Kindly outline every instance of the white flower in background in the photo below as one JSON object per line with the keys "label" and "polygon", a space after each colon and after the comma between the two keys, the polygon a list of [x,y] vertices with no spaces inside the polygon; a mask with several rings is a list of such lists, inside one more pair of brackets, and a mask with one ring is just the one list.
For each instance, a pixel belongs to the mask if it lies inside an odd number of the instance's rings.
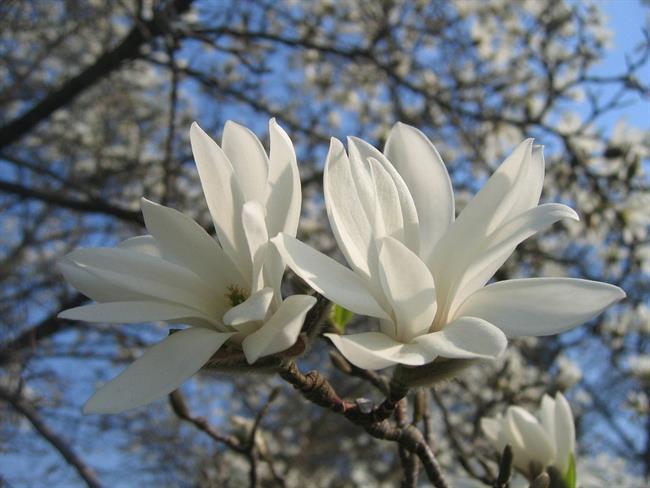
{"label": "white flower in background", "polygon": [[505,415],[499,415],[493,418],[481,418],[481,425],[482,430],[498,451],[502,452],[507,443],[511,446],[513,454],[513,464],[519,471],[528,476],[534,477],[537,473],[531,472],[531,463],[541,468],[552,466],[559,470],[563,478],[566,478],[571,466],[575,461],[575,428],[570,405],[562,394],[558,392],[554,399],[547,395],[543,396],[540,409],[537,418],[521,407],[515,406],[508,407]]}
{"label": "white flower in background", "polygon": [[538,205],[543,183],[544,163],[542,148],[527,140],[520,144],[496,171],[481,190],[455,219],[453,188],[444,164],[431,142],[418,129],[399,123],[391,131],[384,154],[358,138],[348,138],[349,158],[339,140],[332,139],[324,174],[325,200],[331,227],[351,270],[284,233],[273,240],[292,270],[327,298],[355,313],[379,318],[381,331],[340,336],[335,334],[327,335],[349,361],[361,368],[378,369],[397,364],[414,366],[429,363],[439,356],[447,358],[478,358],[498,356],[506,346],[506,337],[547,335],[562,332],[588,320],[625,295],[620,288],[605,283],[569,278],[514,279],[485,285],[521,241],[563,218],[578,219],[576,213],[567,206],[553,203]]}
{"label": "white flower in background", "polygon": [[153,347],[92,397],[85,406],[85,412],[115,413],[149,403],[172,391],[201,368],[225,342],[241,348],[250,364],[260,357],[283,351],[295,343],[307,312],[316,301],[312,296],[298,295],[282,300],[280,288],[285,263],[267,239],[281,231],[295,237],[300,213],[301,193],[297,163],[292,143],[282,128],[271,119],[270,124],[270,156],[252,131],[232,122],[225,124],[221,148],[194,123],[190,132],[192,147],[202,185],[220,244],[191,219],[177,211],[142,199],[142,210],[149,235],[128,239],[115,248],[92,248],[75,250],[64,258],[58,265],[68,282],[97,303],[67,310],[60,314],[61,318],[99,322],[139,323],[163,320],[192,326],[168,337]]}

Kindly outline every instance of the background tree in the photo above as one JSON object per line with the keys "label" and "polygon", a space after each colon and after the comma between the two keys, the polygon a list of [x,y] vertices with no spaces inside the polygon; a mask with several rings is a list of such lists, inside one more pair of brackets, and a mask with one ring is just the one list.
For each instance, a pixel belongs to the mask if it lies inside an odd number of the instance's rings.
{"label": "background tree", "polygon": [[[632,477],[650,474],[650,309],[650,195],[648,130],[622,120],[621,108],[648,101],[650,40],[647,29],[618,72],[603,75],[594,70],[607,53],[609,34],[599,3],[562,1],[319,1],[221,0],[127,1],[0,2],[0,205],[2,212],[0,314],[0,399],[1,477],[11,486],[48,486],[160,484],[164,486],[240,486],[252,479],[262,486],[368,486],[407,483],[412,461],[392,445],[372,439],[333,414],[306,402],[277,377],[206,372],[173,396],[169,407],[163,402],[119,416],[81,417],[80,407],[97,384],[111,377],[166,329],[155,326],[94,326],[55,319],[58,312],[87,300],[63,284],[55,260],[79,245],[111,245],[142,230],[139,197],[145,196],[185,212],[207,226],[209,219],[190,151],[188,128],[193,119],[216,137],[226,119],[235,119],[263,135],[269,117],[276,117],[297,145],[303,184],[302,239],[337,255],[322,207],[322,167],[329,137],[361,136],[381,147],[391,125],[399,120],[419,127],[433,140],[449,167],[461,208],[510,149],[529,135],[546,146],[546,182],[542,198],[571,204],[581,213],[581,223],[561,223],[540,237],[526,241],[499,272],[498,279],[531,275],[575,276],[615,283],[626,290],[628,299],[591,323],[558,337],[518,340],[498,362],[469,370],[459,378],[410,396],[403,421],[420,424],[445,470],[480,479],[495,478],[494,454],[477,428],[480,417],[502,411],[510,402],[534,407],[544,392],[565,391],[577,414],[582,462],[601,455],[612,483],[634,483]],[[345,397],[381,400],[381,378],[334,360],[327,340],[317,340],[303,366],[319,368]],[[348,326],[350,330],[364,325],[358,316]]]}

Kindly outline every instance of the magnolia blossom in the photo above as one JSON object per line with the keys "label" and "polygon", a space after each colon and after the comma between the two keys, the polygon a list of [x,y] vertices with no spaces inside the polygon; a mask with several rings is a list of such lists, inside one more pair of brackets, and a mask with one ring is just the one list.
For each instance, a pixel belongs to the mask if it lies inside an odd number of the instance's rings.
{"label": "magnolia blossom", "polygon": [[358,138],[348,138],[349,157],[340,141],[331,140],[324,176],[325,201],[332,230],[351,270],[284,233],[273,240],[292,270],[330,300],[354,312],[380,319],[380,331],[346,335],[328,334],[333,343],[350,362],[362,368],[377,369],[397,364],[415,366],[429,363],[439,356],[447,358],[488,358],[497,356],[506,348],[507,337],[548,335],[565,331],[589,319],[625,295],[620,288],[605,283],[564,278],[515,279],[485,285],[521,241],[561,219],[579,219],[574,211],[565,205],[553,203],[538,205],[544,179],[543,149],[530,139],[521,143],[488,180],[483,188],[456,218],[453,191],[448,173],[434,145],[418,130],[399,122],[392,130],[383,153]]}
{"label": "magnolia blossom", "polygon": [[260,357],[284,351],[295,343],[306,314],[316,301],[312,296],[298,295],[282,300],[280,288],[284,265],[281,257],[267,241],[279,232],[295,236],[300,213],[301,191],[295,152],[287,134],[272,119],[269,124],[271,152],[268,156],[258,138],[246,128],[231,122],[226,123],[221,148],[194,123],[190,132],[192,148],[219,243],[192,219],[175,210],[142,199],[142,210],[149,235],[128,239],[115,248],[92,248],[75,250],[58,263],[62,272],[71,285],[98,303],[67,310],[59,315],[63,318],[99,322],[110,321],[128,323],[163,321],[186,324],[191,327],[175,333],[153,347],[94,395],[85,406],[85,411],[112,413],[146,404],[172,391],[202,367],[224,343],[241,348],[248,362],[253,363]]}
{"label": "magnolia blossom", "polygon": [[566,477],[575,456],[575,429],[570,405],[562,394],[558,392],[554,399],[547,395],[542,398],[541,407],[537,418],[521,407],[511,405],[504,416],[500,415],[493,418],[481,418],[481,427],[485,434],[500,453],[508,443],[511,447],[513,454],[513,465],[524,474],[534,477],[537,473],[531,473],[531,463],[542,468],[553,466],[559,470],[562,476]]}

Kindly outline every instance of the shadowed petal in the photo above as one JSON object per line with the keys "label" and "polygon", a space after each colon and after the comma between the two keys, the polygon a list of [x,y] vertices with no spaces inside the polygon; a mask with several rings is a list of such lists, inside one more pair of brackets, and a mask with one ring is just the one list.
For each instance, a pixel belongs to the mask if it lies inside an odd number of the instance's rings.
{"label": "shadowed petal", "polygon": [[303,324],[306,315],[316,302],[316,298],[306,295],[292,295],[286,299],[272,317],[259,329],[245,338],[242,343],[244,353],[249,364],[253,364],[258,358],[286,350],[295,343]]}
{"label": "shadowed petal", "polygon": [[245,201],[254,200],[260,202],[264,201],[269,168],[269,163],[267,155],[261,143],[254,133],[247,128],[232,121],[227,121],[225,125],[222,140],[222,148],[232,165],[239,185],[242,191]]}
{"label": "shadowed petal", "polygon": [[240,304],[232,308],[225,313],[223,317],[223,321],[226,325],[235,326],[252,321],[260,321],[265,320],[267,313],[273,297],[274,292],[272,288],[267,287],[260,290],[252,295],[246,300]]}
{"label": "shadowed petal", "polygon": [[144,405],[160,398],[176,389],[186,380],[198,371],[232,334],[215,332],[201,328],[191,328],[173,334],[145,351],[144,355],[129,366],[116,378],[97,391],[84,406],[84,413],[117,413]]}

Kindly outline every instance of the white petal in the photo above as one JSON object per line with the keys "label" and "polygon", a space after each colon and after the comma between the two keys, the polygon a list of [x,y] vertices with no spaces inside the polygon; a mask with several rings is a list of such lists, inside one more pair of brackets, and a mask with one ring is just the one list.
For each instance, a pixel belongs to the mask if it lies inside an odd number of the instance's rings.
{"label": "white petal", "polygon": [[269,123],[270,145],[270,161],[267,192],[265,203],[267,211],[267,221],[270,237],[275,237],[280,231],[295,237],[296,235],[301,208],[301,185],[296,156],[292,142],[284,130],[276,123],[275,119],[271,119]]}
{"label": "white petal", "polygon": [[624,291],[617,287],[606,283],[570,278],[532,278],[508,280],[491,284],[477,291],[462,304],[455,315],[459,317],[467,315],[481,318],[495,324],[509,337],[526,336],[542,336],[560,333],[581,324],[597,315],[613,303],[625,297]]}
{"label": "white petal", "polygon": [[[359,161],[368,162],[372,159],[382,167],[392,180],[392,184],[398,195],[402,226],[404,230],[404,238],[401,239],[414,253],[419,254],[420,234],[418,216],[414,202],[408,187],[398,172],[390,161],[381,152],[365,141],[359,138],[353,137],[348,138],[351,160],[355,159]],[[384,197],[379,200],[380,205],[386,201]],[[395,203],[390,206],[396,207]],[[391,200],[395,199],[391,195]],[[392,189],[388,190],[392,193]]]}
{"label": "white petal", "polygon": [[[75,250],[66,257],[94,274],[114,288],[120,288],[133,295],[132,300],[138,300],[144,295],[166,301],[178,303],[194,308],[210,316],[214,316],[222,304],[215,300],[210,288],[195,274],[187,269],[162,259],[142,253],[118,248],[87,248]],[[128,297],[120,300],[129,300]]]}
{"label": "white petal", "polygon": [[78,264],[71,260],[66,256],[57,263],[57,267],[65,279],[69,284],[88,297],[98,302],[120,301],[144,299],[145,300],[149,298],[145,293],[137,293],[105,279],[86,267]]}
{"label": "white petal", "polygon": [[234,170],[230,161],[223,151],[197,124],[193,123],[190,132],[190,137],[192,148],[204,193],[215,227],[219,241],[224,250],[238,266],[243,276],[247,278],[251,275],[251,264],[246,252],[247,246],[241,222],[241,212],[244,201],[244,197],[235,176]]}
{"label": "white petal", "polygon": [[569,466],[569,461],[570,455],[575,453],[575,427],[571,408],[565,397],[559,391],[555,398],[555,410],[554,414],[555,422],[555,430],[554,435],[557,448],[557,458],[556,465],[564,476]]}
{"label": "white petal", "polygon": [[[517,177],[527,172],[526,166],[531,160],[532,139],[520,144],[492,176],[481,190],[468,204],[436,245],[430,265],[437,285],[439,314],[443,317],[436,320],[447,321],[452,302],[456,301],[454,294],[460,289],[458,286],[467,270],[478,257],[490,234],[499,227],[513,210],[519,194],[531,190],[522,184],[517,187]],[[520,213],[528,209],[516,207]]]}
{"label": "white petal", "polygon": [[[340,141],[332,138],[324,171],[324,193],[327,212],[331,227],[340,249],[351,267],[362,272],[367,276],[370,276],[369,255],[371,251],[372,229],[350,168],[350,162]],[[368,191],[372,192],[371,186]]]}
{"label": "white petal", "polygon": [[222,296],[227,286],[235,284],[242,285],[249,282],[241,274],[237,267],[216,242],[202,227],[189,217],[173,209],[155,203],[143,198],[141,202],[145,223],[147,228],[155,239],[165,258],[191,270],[199,276],[215,290],[218,296]]}
{"label": "white petal", "polygon": [[162,253],[156,240],[152,235],[143,235],[129,238],[121,242],[118,246],[120,248],[138,252],[158,257],[162,257]]}
{"label": "white petal", "polygon": [[507,345],[507,338],[500,329],[486,321],[475,317],[462,317],[446,325],[442,330],[416,337],[413,342],[440,356],[448,358],[494,358],[499,356],[505,349]]}
{"label": "white petal", "polygon": [[331,258],[315,250],[303,243],[285,234],[280,234],[272,240],[289,267],[315,290],[332,301],[355,313],[381,318],[389,318],[368,290],[363,279],[352,271],[337,262]]}
{"label": "white petal", "polygon": [[381,240],[379,275],[383,289],[394,312],[397,328],[395,338],[401,342],[408,343],[416,336],[426,333],[431,326],[436,310],[436,299],[433,279],[428,269],[418,256],[397,240],[391,237],[387,237]]}
{"label": "white petal", "polygon": [[374,213],[374,235],[378,238],[386,236],[390,236],[395,238],[400,241],[405,243],[405,237],[403,217],[398,192],[395,183],[389,174],[375,158],[368,158],[368,164],[373,185],[375,206]]}
{"label": "white petal", "polygon": [[236,177],[246,201],[253,200],[264,202],[269,168],[269,163],[267,155],[261,143],[254,133],[245,127],[228,120],[225,125],[222,140],[222,149],[230,161],[235,172]]}
{"label": "white petal", "polygon": [[249,255],[252,265],[252,274],[251,276],[252,290],[257,291],[263,286],[262,281],[262,270],[266,257],[266,252],[269,238],[266,225],[264,208],[258,201],[249,201],[243,206],[242,217],[242,221],[248,247]]}
{"label": "white petal", "polygon": [[457,268],[455,285],[447,289],[449,304],[449,315],[453,316],[456,308],[469,296],[477,290],[483,287],[508,258],[519,243],[556,222],[562,219],[580,220],[574,210],[562,204],[551,203],[532,208],[520,214],[503,225],[485,239],[474,243],[474,251],[466,255],[467,263]]}
{"label": "white petal", "polygon": [[402,123],[397,123],[392,129],[386,143],[384,154],[395,166],[408,187],[417,210],[420,232],[420,254],[425,262],[431,263],[434,246],[445,232],[455,216],[453,191],[450,179],[444,164],[438,152],[425,135],[415,128]]}
{"label": "white petal", "polygon": [[144,405],[160,398],[176,389],[186,380],[198,371],[232,334],[215,332],[200,328],[190,328],[171,335],[161,342],[146,350],[143,356],[130,365],[116,378],[107,384],[94,394],[84,407],[84,413],[117,413]]}
{"label": "white petal", "polygon": [[[555,458],[555,449],[550,438],[534,416],[520,407],[515,406],[509,408],[506,415],[506,424],[510,432],[510,436],[517,446],[524,450],[528,458],[542,464],[542,466],[546,466],[553,462]],[[528,466],[524,467],[527,471]]]}
{"label": "white petal", "polygon": [[540,407],[539,416],[542,425],[546,431],[549,435],[555,442],[555,400],[548,395],[543,395]]}
{"label": "white petal", "polygon": [[396,364],[417,365],[422,365],[431,361],[436,357],[429,354],[417,345],[405,345],[380,332],[364,332],[366,333],[352,334],[343,336],[336,334],[325,334],[346,359],[356,366],[363,369],[382,369]]}
{"label": "white petal", "polygon": [[197,310],[174,303],[154,301],[127,301],[123,302],[100,303],[87,305],[66,310],[60,313],[58,317],[63,319],[80,320],[91,322],[141,323],[148,322],[176,320],[192,317],[199,318],[217,327],[221,327],[220,322],[197,311]]}
{"label": "white petal", "polygon": [[246,300],[240,304],[232,308],[225,313],[223,317],[223,321],[226,325],[235,326],[243,324],[252,321],[260,321],[265,320],[273,297],[274,290],[268,287],[260,290],[252,295]]}
{"label": "white petal", "polygon": [[254,363],[258,358],[286,350],[295,343],[303,324],[306,315],[316,302],[314,297],[306,295],[294,295],[287,298],[273,316],[256,331],[245,338],[242,343],[244,353],[249,364]]}

